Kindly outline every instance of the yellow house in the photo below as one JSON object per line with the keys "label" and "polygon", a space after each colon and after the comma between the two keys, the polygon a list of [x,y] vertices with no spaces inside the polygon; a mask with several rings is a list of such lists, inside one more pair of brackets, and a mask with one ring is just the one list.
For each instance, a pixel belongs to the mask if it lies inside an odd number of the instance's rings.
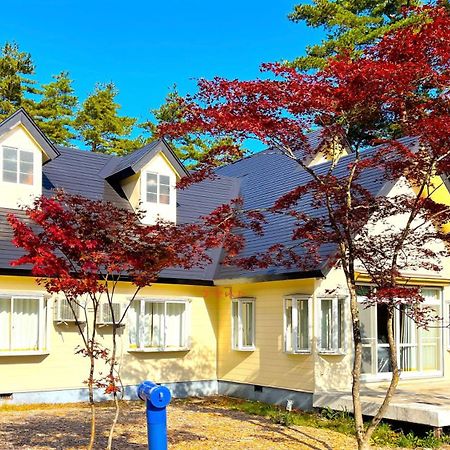
{"label": "yellow house", "polygon": [[[314,393],[350,390],[351,332],[344,277],[340,270],[317,267],[303,272],[278,268],[247,272],[220,265],[221,250],[212,253],[213,262],[206,268],[187,271],[169,270],[162,273],[158,283],[142,290],[132,305],[120,335],[120,366],[126,397],[136,397],[136,386],[146,378],[168,385],[176,396],[226,394],[278,403],[291,399],[295,407],[312,408]],[[279,195],[301,182],[302,174],[294,164],[274,152],[262,152],[219,169],[218,177],[177,193],[175,182],[187,172],[164,141],[157,141],[125,157],[97,154],[72,148],[56,147],[42,133],[25,111],[20,110],[0,125],[0,400],[17,403],[78,401],[88,398],[84,384],[86,360],[73,353],[79,342],[78,332],[62,299],[49,297],[31,276],[29,267],[11,267],[10,262],[21,254],[11,243],[11,232],[5,218],[8,212],[21,213],[19,208],[41,194],[49,195],[58,187],[90,198],[107,200],[125,208],[136,208],[140,203],[147,212],[144,221],[151,224],[157,215],[180,223],[193,220],[241,194],[250,205],[269,206]],[[419,329],[400,310],[396,319],[396,337],[399,347],[399,360],[403,379],[450,379],[449,336],[446,328]],[[382,306],[361,311],[364,334],[363,382],[369,384],[385,380],[390,376]],[[444,261],[444,271],[437,273],[413,273],[406,275],[415,283],[421,285],[428,304],[444,317],[449,315],[450,285],[448,262]],[[270,240],[288,239],[289,229],[281,219],[273,219],[264,238],[250,238],[245,252],[254,252],[265,248]],[[126,304],[132,292],[131,286],[123,282],[118,291],[118,309]],[[99,334],[107,346],[111,331],[106,314],[99,319]],[[361,302],[370,280],[361,272]],[[444,184],[438,194],[447,202],[449,196]],[[319,154],[312,162],[324,164]]]}

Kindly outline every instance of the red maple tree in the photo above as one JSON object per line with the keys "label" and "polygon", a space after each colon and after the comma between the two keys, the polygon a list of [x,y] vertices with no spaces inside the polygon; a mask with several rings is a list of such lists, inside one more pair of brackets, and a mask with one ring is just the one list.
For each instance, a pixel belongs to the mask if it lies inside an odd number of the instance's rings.
{"label": "red maple tree", "polygon": [[[117,395],[121,390],[120,376],[117,358],[117,331],[122,324],[128,309],[140,290],[156,281],[162,270],[171,267],[191,268],[209,263],[209,258],[205,251],[208,246],[214,245],[215,236],[208,237],[199,224],[176,225],[169,222],[159,221],[153,225],[145,225],[141,223],[142,213],[119,208],[110,203],[56,191],[53,197],[43,196],[37,199],[32,206],[25,208],[25,219],[10,213],[8,219],[14,233],[13,243],[25,251],[24,255],[12,263],[16,266],[27,264],[38,282],[51,294],[64,296],[73,314],[83,345],[76,351],[89,359],[89,373],[87,380],[92,416],[90,441],[89,448],[93,448],[95,437],[95,415],[94,388],[104,388],[106,394],[113,394],[116,405],[116,414],[110,431],[108,448],[111,448],[114,427],[118,419],[119,407]],[[105,348],[97,340],[97,325],[98,315],[102,302],[107,302],[112,320],[112,349]],[[132,289],[129,299],[119,318],[115,316],[114,299],[119,283],[127,283]],[[102,358],[109,368],[106,376],[100,377],[96,375],[96,362]],[[80,318],[78,310],[85,316]]]}
{"label": "red maple tree", "polygon": [[[290,160],[305,174],[300,184],[265,208],[249,209],[243,198],[218,208],[207,220],[208,225],[234,232],[228,241],[229,262],[248,269],[278,265],[305,269],[322,260],[321,251],[326,245],[335,249],[329,264],[344,271],[351,315],[354,356],[352,375],[352,391],[358,448],[366,448],[394,393],[400,377],[394,331],[394,313],[400,309],[422,326],[430,325],[430,311],[422,305],[423,297],[419,288],[405,284],[401,277],[408,271],[436,271],[442,269],[442,258],[448,256],[447,247],[438,244],[449,240],[442,227],[450,221],[450,207],[435,201],[435,191],[443,189],[440,177],[450,172],[450,106],[448,89],[450,78],[450,18],[447,10],[437,5],[404,11],[411,18],[410,25],[387,35],[378,43],[367,49],[362,56],[354,59],[344,54],[329,60],[325,68],[313,74],[306,74],[278,64],[264,64],[262,70],[268,74],[267,78],[250,81],[228,80],[221,78],[198,81],[198,93],[183,100],[183,116],[178,124],[163,124],[160,128],[161,135],[208,134],[214,136],[231,136],[236,139],[256,139]],[[357,294],[357,274],[362,271],[368,273],[375,288],[368,295],[367,304],[384,304],[387,308],[387,327],[392,378],[383,403],[369,425],[364,425],[360,397],[362,343]],[[290,217],[291,243],[279,242],[262,252],[250,255],[241,252],[245,249],[245,234],[238,231],[247,228],[262,234],[268,222],[280,215]],[[321,129],[319,149],[329,163],[310,165],[318,150],[309,142],[307,130]],[[197,177],[214,176],[209,157],[200,168]],[[236,149],[223,147],[218,151],[235,155]],[[350,154],[342,157],[343,148]]]}

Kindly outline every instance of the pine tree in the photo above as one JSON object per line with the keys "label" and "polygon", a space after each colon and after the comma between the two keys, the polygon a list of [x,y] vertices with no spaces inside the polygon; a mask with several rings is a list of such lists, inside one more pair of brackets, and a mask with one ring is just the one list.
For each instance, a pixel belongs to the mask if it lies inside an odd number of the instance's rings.
{"label": "pine tree", "polygon": [[418,16],[405,16],[402,11],[406,7],[419,6],[422,2],[418,0],[393,0],[388,2],[381,0],[313,0],[312,4],[306,3],[295,5],[293,12],[287,17],[294,22],[304,22],[310,27],[323,29],[327,37],[319,44],[306,47],[306,56],[298,58],[291,64],[303,70],[323,68],[326,62],[326,58],[342,51],[357,55],[365,45],[372,43],[387,32],[406,25],[415,20],[419,20]]}
{"label": "pine tree", "polygon": [[30,110],[34,110],[36,104],[29,94],[35,94],[39,91],[34,86],[36,82],[27,76],[35,74],[35,68],[30,53],[20,51],[18,44],[14,43],[6,42],[0,52],[0,120],[4,119],[10,115],[20,107],[23,106]]}
{"label": "pine tree", "polygon": [[74,120],[75,111],[78,101],[72,86],[72,81],[69,77],[68,72],[63,72],[53,76],[53,81],[43,85],[40,91],[41,99],[37,105],[33,115],[37,123],[48,138],[56,144],[67,145],[75,136],[71,128]]}
{"label": "pine tree", "polygon": [[[200,136],[192,134],[188,134],[175,138],[164,136],[171,145],[177,155],[180,159],[189,169],[193,169],[203,160],[214,152],[219,145],[227,145],[232,144],[231,138],[224,138],[208,139],[204,136]],[[150,141],[162,136],[159,131],[159,125],[173,125],[178,123],[182,120],[183,112],[183,105],[182,98],[179,94],[175,84],[167,95],[164,103],[158,108],[151,111],[155,119],[155,122],[149,121],[145,122],[142,127],[150,132]],[[218,165],[221,162],[217,161]]]}
{"label": "pine tree", "polygon": [[77,114],[74,123],[74,128],[78,132],[79,136],[90,148],[93,152],[110,153],[123,153],[124,148],[128,150],[127,145],[134,140],[129,138],[136,122],[135,118],[124,116],[119,116],[120,105],[116,102],[116,98],[118,91],[113,83],[109,83],[104,85],[98,84],[94,91],[84,102],[81,109]]}

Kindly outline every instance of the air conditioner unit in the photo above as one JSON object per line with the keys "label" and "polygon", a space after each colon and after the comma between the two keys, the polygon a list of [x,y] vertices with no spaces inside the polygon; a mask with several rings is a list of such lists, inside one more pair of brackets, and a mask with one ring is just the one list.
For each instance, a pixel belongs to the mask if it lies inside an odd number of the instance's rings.
{"label": "air conditioner unit", "polygon": [[[54,321],[60,323],[75,323],[77,319],[81,322],[85,322],[80,318],[81,309],[79,305],[73,303],[74,313],[72,310],[67,299],[65,298],[58,298],[55,303],[54,308]],[[73,316],[75,311],[77,317]]]}
{"label": "air conditioner unit", "polygon": [[121,304],[117,302],[114,302],[110,305],[109,303],[101,303],[99,310],[99,317],[97,323],[99,325],[113,325],[113,319],[111,311],[111,305],[114,313],[114,320],[116,324],[118,323],[121,318],[122,313]]}

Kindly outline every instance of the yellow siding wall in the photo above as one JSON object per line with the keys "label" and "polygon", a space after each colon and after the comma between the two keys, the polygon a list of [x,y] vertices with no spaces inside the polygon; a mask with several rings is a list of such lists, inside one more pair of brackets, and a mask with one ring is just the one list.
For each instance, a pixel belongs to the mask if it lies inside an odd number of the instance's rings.
{"label": "yellow siding wall", "polygon": [[[121,339],[121,372],[122,380],[125,385],[135,385],[147,378],[159,382],[206,380],[217,379],[216,368],[217,301],[213,288],[172,285],[155,285],[141,291],[140,297],[178,298],[191,299],[190,325],[191,329],[191,350],[184,352],[130,353],[127,350],[128,337],[127,333],[128,327],[124,327]],[[53,322],[53,311],[49,310],[49,354],[36,356],[0,356],[0,392],[13,392],[53,390],[84,387],[83,380],[87,379],[87,359],[74,354],[74,349],[82,342],[75,325],[58,325]],[[32,278],[2,276],[0,280],[0,293],[30,294],[42,291]],[[130,285],[122,283],[115,297],[125,303],[132,292]],[[98,327],[99,341],[109,346],[110,327]]]}
{"label": "yellow siding wall", "polygon": [[[283,328],[283,297],[290,294],[312,294],[314,290],[314,279],[304,280],[236,285],[230,288],[222,288],[219,303],[219,315],[220,321],[218,343],[218,379],[222,380],[286,388],[307,391],[314,391],[314,357],[310,355],[291,355],[283,352],[284,339]],[[256,301],[255,309],[256,315],[256,350],[251,352],[245,351],[236,351],[231,349],[231,301],[233,297],[254,297]]]}

